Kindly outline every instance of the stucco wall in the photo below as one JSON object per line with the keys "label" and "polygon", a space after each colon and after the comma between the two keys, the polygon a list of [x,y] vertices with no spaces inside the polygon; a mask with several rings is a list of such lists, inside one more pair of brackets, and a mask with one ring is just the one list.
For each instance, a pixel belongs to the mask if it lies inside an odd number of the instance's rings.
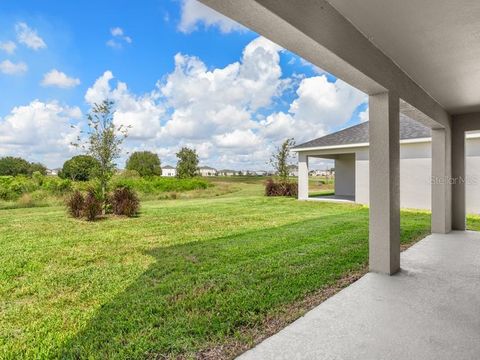
{"label": "stucco wall", "polygon": [[471,213],[480,214],[480,139],[468,139],[465,146],[466,164],[465,174],[466,184],[466,212]]}
{"label": "stucco wall", "polygon": [[[416,144],[402,144],[400,148],[400,207],[405,208],[430,209],[431,205],[431,187],[430,183],[431,175],[431,143],[418,143]],[[357,151],[356,172],[356,202],[364,204],[368,204],[369,198],[369,172],[368,149]]]}
{"label": "stucco wall", "polygon": [[[400,200],[402,208],[431,209],[431,143],[401,144],[400,177]],[[480,214],[480,139],[475,138],[466,140],[466,201],[467,213],[473,213]],[[369,198],[369,172],[368,149],[356,151],[355,174],[356,178],[355,191],[356,202],[363,204],[368,204]]]}
{"label": "stucco wall", "polygon": [[342,196],[355,196],[355,154],[344,154],[338,156],[335,160],[335,194]]}
{"label": "stucco wall", "polygon": [[[355,195],[355,201],[361,204],[368,205],[369,201],[369,164],[368,149],[357,151],[356,156],[355,170],[356,176],[356,181],[355,188],[356,186]],[[337,176],[336,179],[337,182]]]}

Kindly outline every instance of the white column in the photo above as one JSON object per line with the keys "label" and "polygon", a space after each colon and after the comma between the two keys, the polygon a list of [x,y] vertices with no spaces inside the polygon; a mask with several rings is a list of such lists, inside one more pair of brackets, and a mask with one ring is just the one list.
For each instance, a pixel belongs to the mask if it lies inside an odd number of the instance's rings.
{"label": "white column", "polygon": [[298,154],[298,200],[304,200],[308,199],[309,192],[308,181],[308,156],[300,151]]}
{"label": "white column", "polygon": [[451,191],[452,187],[450,184],[451,176],[451,129],[432,129],[432,175],[431,179],[432,183],[432,206],[431,229],[433,233],[447,233],[451,231],[452,225],[452,195]]}
{"label": "white column", "polygon": [[369,235],[369,263],[370,271],[388,274],[393,274],[400,270],[400,198],[399,179],[400,171],[399,122],[399,99],[397,95],[386,92],[369,96],[369,144],[370,210]]}

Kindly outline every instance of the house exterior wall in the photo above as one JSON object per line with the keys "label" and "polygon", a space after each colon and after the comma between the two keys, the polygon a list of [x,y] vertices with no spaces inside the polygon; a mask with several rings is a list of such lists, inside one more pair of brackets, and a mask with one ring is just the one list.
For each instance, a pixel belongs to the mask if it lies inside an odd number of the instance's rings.
{"label": "house exterior wall", "polygon": [[[355,172],[356,176],[355,189],[355,201],[358,203],[368,205],[369,201],[369,158],[368,147],[363,150],[358,150],[356,153]],[[336,181],[338,178],[336,175]]]}
{"label": "house exterior wall", "polygon": [[162,176],[167,177],[172,177],[176,176],[176,169],[162,168]]}
{"label": "house exterior wall", "polygon": [[335,194],[342,196],[355,196],[355,154],[344,154],[338,156],[335,160],[336,181],[335,182]]}
{"label": "house exterior wall", "polygon": [[[400,149],[400,206],[404,208],[427,209],[431,209],[431,143],[413,143],[409,144],[401,144]],[[369,204],[369,170],[368,149],[357,151],[357,160],[355,165],[357,182],[356,183],[356,202],[363,204]]]}
{"label": "house exterior wall", "polygon": [[[400,145],[400,203],[402,208],[426,209],[431,210],[431,142],[426,142],[422,143],[405,143]],[[467,213],[480,214],[480,138],[471,138],[466,140],[466,207]],[[368,205],[369,201],[369,173],[368,148],[356,151],[355,172],[355,202]],[[339,178],[337,175],[336,179],[338,182]]]}
{"label": "house exterior wall", "polygon": [[236,172],[234,171],[222,171],[218,172],[218,175],[221,176],[235,176],[236,174]]}
{"label": "house exterior wall", "polygon": [[217,176],[217,171],[214,169],[204,169],[200,168],[199,171],[200,176],[204,177]]}
{"label": "house exterior wall", "polygon": [[466,142],[465,151],[466,161],[465,178],[466,184],[465,188],[466,198],[466,213],[480,214],[480,141],[479,137],[474,139],[468,139]]}

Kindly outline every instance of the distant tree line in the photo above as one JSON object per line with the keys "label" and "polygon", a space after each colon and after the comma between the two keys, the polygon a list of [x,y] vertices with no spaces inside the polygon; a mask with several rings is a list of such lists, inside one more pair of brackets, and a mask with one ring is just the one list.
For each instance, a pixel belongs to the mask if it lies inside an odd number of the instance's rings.
{"label": "distant tree line", "polygon": [[[64,162],[63,167],[58,171],[58,176],[63,179],[69,179],[73,181],[88,181],[97,177],[101,170],[101,162],[91,155],[77,155]],[[126,170],[133,171],[142,177],[162,176],[161,161],[157,154],[149,151],[138,151],[131,154],[126,163]],[[40,163],[31,163],[24,159],[17,157],[4,157],[0,159],[0,176],[14,176],[21,175],[30,176],[37,171],[42,175],[46,175],[48,169]],[[199,160],[196,151],[187,147],[183,147],[176,155],[178,159],[177,166],[177,178],[190,178],[198,175],[198,168]]]}
{"label": "distant tree line", "polygon": [[33,173],[38,172],[43,175],[46,175],[47,169],[43,164],[30,162],[22,158],[9,156],[0,158],[0,176],[17,176],[19,175],[32,176]]}

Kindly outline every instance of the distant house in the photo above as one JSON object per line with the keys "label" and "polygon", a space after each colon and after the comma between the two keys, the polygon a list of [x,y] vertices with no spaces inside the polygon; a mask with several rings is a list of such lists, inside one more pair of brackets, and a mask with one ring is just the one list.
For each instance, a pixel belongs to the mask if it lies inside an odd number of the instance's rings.
{"label": "distant house", "polygon": [[237,175],[237,171],[236,170],[222,169],[223,170],[219,170],[218,173],[219,176],[233,176]]}
{"label": "distant house", "polygon": [[320,170],[316,169],[318,170],[312,170],[308,173],[312,176],[334,176],[335,172],[333,169],[325,170]]}
{"label": "distant house", "polygon": [[263,170],[258,170],[254,171],[254,174],[258,176],[265,176],[267,175],[267,171]]}
{"label": "distant house", "polygon": [[176,175],[176,168],[172,166],[168,165],[164,166],[162,166],[162,176],[167,177],[175,177]]}
{"label": "distant house", "polygon": [[297,177],[298,175],[298,166],[296,165],[289,165],[288,168],[288,176],[293,177]]}
{"label": "distant house", "polygon": [[57,176],[59,173],[61,169],[60,168],[56,168],[54,169],[47,169],[46,171],[46,175],[49,176]]}
{"label": "distant house", "polygon": [[202,166],[198,168],[198,169],[200,176],[206,177],[213,176],[217,176],[217,172],[218,173],[216,169],[208,166]]}

